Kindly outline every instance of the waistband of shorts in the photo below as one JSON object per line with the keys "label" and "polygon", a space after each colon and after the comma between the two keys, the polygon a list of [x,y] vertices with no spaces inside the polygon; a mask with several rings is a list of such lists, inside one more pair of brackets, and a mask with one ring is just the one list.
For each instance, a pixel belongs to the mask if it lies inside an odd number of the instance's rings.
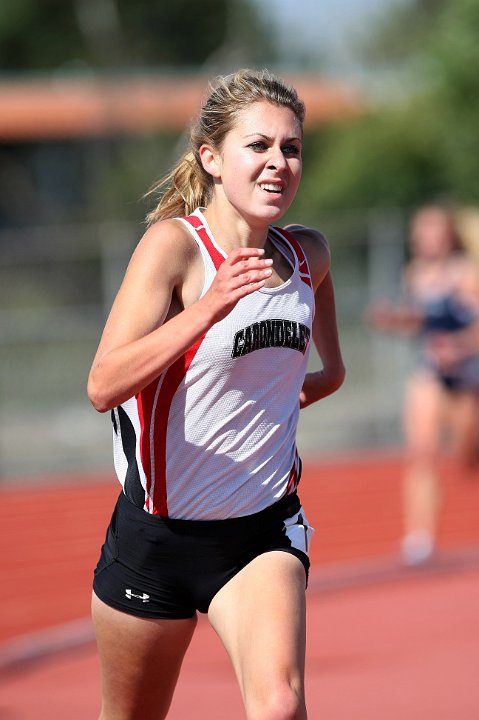
{"label": "waistband of shorts", "polygon": [[290,494],[282,497],[279,501],[258,512],[249,515],[223,519],[205,520],[192,520],[171,518],[152,514],[133,504],[122,491],[116,503],[120,513],[131,517],[135,520],[151,526],[158,526],[158,523],[180,533],[198,535],[207,535],[213,533],[217,530],[235,532],[240,528],[245,531],[249,527],[254,528],[272,521],[286,519],[292,516],[300,510],[301,504],[296,491]]}

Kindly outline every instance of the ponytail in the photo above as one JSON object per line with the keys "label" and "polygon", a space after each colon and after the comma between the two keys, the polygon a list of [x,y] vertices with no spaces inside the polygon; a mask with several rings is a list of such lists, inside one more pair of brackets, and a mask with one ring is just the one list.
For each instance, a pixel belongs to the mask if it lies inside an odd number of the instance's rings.
{"label": "ponytail", "polygon": [[191,214],[198,207],[205,207],[210,199],[212,182],[210,177],[203,168],[194,152],[188,150],[180,159],[174,168],[165,176],[153,185],[151,189],[146,193],[145,197],[160,194],[160,199],[156,207],[146,215],[146,220],[148,227],[157,221]]}

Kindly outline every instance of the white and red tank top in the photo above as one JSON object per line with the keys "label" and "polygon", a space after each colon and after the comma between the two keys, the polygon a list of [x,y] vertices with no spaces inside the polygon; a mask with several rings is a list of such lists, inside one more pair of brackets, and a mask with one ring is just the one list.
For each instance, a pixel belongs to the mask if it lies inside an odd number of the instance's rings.
{"label": "white and red tank top", "polygon": [[[142,391],[112,411],[115,470],[129,500],[150,513],[175,518],[198,520],[223,519],[248,515],[262,510],[296,489],[302,466],[296,448],[296,431],[299,414],[299,395],[307,368],[314,307],[314,296],[307,261],[299,243],[286,231],[271,227],[268,238],[292,265],[292,273],[289,279],[278,287],[261,289],[240,300],[227,317],[214,325],[182,356]],[[182,219],[198,245],[204,262],[204,283],[201,296],[208,290],[225,255],[216,242],[201,211],[197,210],[190,216]]]}

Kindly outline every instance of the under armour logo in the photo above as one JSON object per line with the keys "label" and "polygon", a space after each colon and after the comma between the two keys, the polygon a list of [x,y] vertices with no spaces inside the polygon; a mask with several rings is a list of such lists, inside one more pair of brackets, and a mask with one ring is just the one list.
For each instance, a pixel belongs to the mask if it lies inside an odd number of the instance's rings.
{"label": "under armour logo", "polygon": [[125,593],[127,599],[132,600],[133,598],[141,600],[144,603],[149,602],[150,597],[148,594],[144,593],[140,595],[133,593],[131,589],[127,589],[126,588]]}

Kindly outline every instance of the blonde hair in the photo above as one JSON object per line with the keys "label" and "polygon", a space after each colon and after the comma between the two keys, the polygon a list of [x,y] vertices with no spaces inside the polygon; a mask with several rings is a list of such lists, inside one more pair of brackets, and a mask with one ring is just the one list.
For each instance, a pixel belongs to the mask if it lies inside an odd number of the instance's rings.
{"label": "blonde hair", "polygon": [[211,198],[213,185],[212,177],[203,168],[199,154],[199,148],[205,143],[220,151],[224,138],[234,126],[240,112],[253,103],[263,101],[289,108],[296,116],[302,129],[305,115],[305,106],[294,88],[288,86],[279,78],[266,70],[258,71],[244,69],[226,76],[219,76],[210,86],[210,94],[202,108],[196,121],[191,127],[188,148],[171,171],[151,187],[146,196],[160,194],[160,199],[157,205],[146,217],[148,226],[156,221],[190,214],[195,208],[207,206]]}

